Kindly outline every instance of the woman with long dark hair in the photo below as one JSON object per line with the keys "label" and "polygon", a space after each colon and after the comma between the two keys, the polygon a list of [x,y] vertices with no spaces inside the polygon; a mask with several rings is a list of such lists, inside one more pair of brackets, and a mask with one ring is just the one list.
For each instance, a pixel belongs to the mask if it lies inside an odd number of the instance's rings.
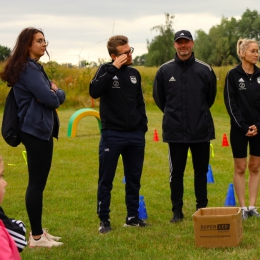
{"label": "woman with long dark hair", "polygon": [[4,69],[0,74],[3,81],[7,83],[9,87],[13,87],[15,97],[18,107],[18,115],[20,123],[20,138],[26,149],[28,166],[29,179],[26,194],[26,207],[31,227],[31,231],[29,239],[29,247],[49,247],[62,245],[62,242],[56,242],[61,238],[50,235],[42,226],[43,191],[44,191],[51,166],[53,151],[53,137],[58,138],[59,126],[59,119],[56,110],[65,100],[65,93],[49,80],[43,68],[38,62],[41,57],[45,54],[48,43],[45,39],[44,33],[39,29],[29,27],[23,30],[18,37],[16,44],[10,57],[7,61]]}

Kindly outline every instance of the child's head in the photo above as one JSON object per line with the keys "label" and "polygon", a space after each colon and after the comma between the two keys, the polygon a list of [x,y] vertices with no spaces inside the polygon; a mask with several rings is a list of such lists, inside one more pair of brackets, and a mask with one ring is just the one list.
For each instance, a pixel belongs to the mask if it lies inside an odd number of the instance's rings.
{"label": "child's head", "polygon": [[4,171],[4,165],[2,157],[0,155],[0,204],[2,203],[5,191],[5,186],[6,188],[7,183],[4,179],[3,173]]}

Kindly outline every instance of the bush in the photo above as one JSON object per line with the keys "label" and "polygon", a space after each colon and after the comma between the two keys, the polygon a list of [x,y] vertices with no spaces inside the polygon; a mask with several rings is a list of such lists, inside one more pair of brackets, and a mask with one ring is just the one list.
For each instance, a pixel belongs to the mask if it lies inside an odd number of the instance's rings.
{"label": "bush", "polygon": [[[71,66],[69,67],[65,65],[60,65],[57,63],[52,61],[47,63],[43,65],[46,72],[49,77],[55,84],[66,92],[66,101],[62,107],[67,108],[72,107],[78,109],[85,107],[99,107],[99,100],[93,100],[89,95],[89,85],[91,80],[94,76],[97,68],[80,68]],[[142,79],[142,86],[145,100],[147,104],[154,103],[152,95],[153,91],[153,82],[158,68],[152,67],[137,66],[136,68],[140,72]],[[224,66],[220,67],[213,67],[217,77],[217,93],[216,102],[221,102],[223,99],[223,91],[225,82],[225,78],[227,73],[233,66]],[[9,90],[6,86],[6,84],[0,80],[0,107],[3,107],[4,102],[6,97]],[[0,72],[3,68],[3,63],[0,63]]]}

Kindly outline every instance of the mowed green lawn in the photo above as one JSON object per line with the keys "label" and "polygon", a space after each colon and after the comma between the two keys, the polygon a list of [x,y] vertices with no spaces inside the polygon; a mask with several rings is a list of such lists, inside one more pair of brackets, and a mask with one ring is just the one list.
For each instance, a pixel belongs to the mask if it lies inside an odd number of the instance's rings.
{"label": "mowed green lawn", "polygon": [[[259,235],[260,225],[260,219],[249,219],[243,223],[244,235],[243,242],[236,248],[220,248],[214,249],[196,248],[195,245],[192,216],[195,210],[195,202],[192,165],[191,158],[188,158],[185,174],[184,212],[185,218],[183,222],[174,225],[168,221],[172,218],[169,183],[168,150],[167,144],[162,142],[161,133],[161,127],[162,113],[154,105],[148,105],[147,110],[149,121],[149,130],[146,135],[146,149],[142,180],[141,195],[144,195],[150,226],[146,228],[127,228],[123,227],[126,215],[126,209],[124,200],[123,167],[121,159],[119,161],[112,193],[111,216],[112,232],[104,235],[98,233],[99,222],[96,212],[96,200],[98,173],[98,148],[100,135],[97,122],[94,117],[85,117],[79,123],[76,138],[67,137],[68,123],[69,119],[76,110],[59,110],[61,125],[59,141],[55,141],[55,145],[52,168],[44,194],[43,227],[49,228],[51,234],[62,236],[64,244],[62,247],[49,249],[43,248],[25,249],[21,256],[25,259],[77,260],[90,259],[139,259],[153,259],[157,260],[180,259],[259,259],[260,251],[259,247],[260,241]],[[218,101],[212,108],[216,129],[216,139],[212,141],[215,156],[210,158],[210,162],[215,180],[215,184],[208,184],[209,207],[223,206],[228,188],[229,183],[233,183],[233,163],[230,147],[222,147],[222,137],[225,132],[229,138],[229,119],[222,102]],[[5,178],[8,184],[4,201],[2,205],[7,215],[25,221],[28,233],[30,229],[24,201],[25,191],[27,183],[27,167],[22,155],[24,148],[22,144],[17,148],[10,147],[0,138],[1,152],[5,162]],[[153,142],[154,129],[158,130],[159,142]]]}

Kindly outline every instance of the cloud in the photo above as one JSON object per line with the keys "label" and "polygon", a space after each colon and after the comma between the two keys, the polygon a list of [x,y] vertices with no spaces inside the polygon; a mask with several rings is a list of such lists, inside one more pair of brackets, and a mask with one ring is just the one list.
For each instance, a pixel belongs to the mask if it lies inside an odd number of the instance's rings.
{"label": "cloud", "polygon": [[[233,16],[239,18],[248,6],[257,6],[259,0],[250,0],[237,4],[236,0],[221,0],[217,1],[209,0],[199,0],[195,1],[191,0],[182,1],[162,0],[158,1],[138,0],[125,1],[113,0],[109,1],[95,0],[96,1],[84,0],[65,1],[57,0],[45,0],[44,2],[28,0],[13,0],[1,5],[0,14],[0,44],[12,48],[14,45],[17,37],[23,28],[32,26],[38,28],[42,28],[45,34],[46,39],[50,42],[48,49],[52,59],[60,63],[69,63],[78,64],[79,60],[97,61],[98,58],[109,59],[106,47],[106,43],[109,37],[113,34],[122,34],[128,36],[130,41],[130,45],[135,47],[134,56],[143,54],[147,52],[146,43],[146,39],[150,40],[158,34],[150,29],[157,25],[165,24],[165,12],[175,15],[174,23],[173,27],[175,31],[182,29],[190,30],[193,36],[196,30],[201,29],[207,33],[211,27],[220,23],[222,16],[229,17]],[[47,61],[48,57],[43,57],[42,60]]]}
{"label": "cloud", "polygon": [[[135,48],[134,56],[138,56],[147,53],[147,40],[151,40],[157,35],[157,31],[152,31],[151,28],[157,25],[161,25],[165,23],[165,15],[154,15],[137,18],[132,21],[124,19],[124,20],[113,20],[106,18],[99,18],[98,20],[92,17],[90,18],[80,18],[70,17],[69,21],[70,25],[67,30],[65,35],[63,31],[59,32],[60,37],[62,35],[68,38],[68,41],[62,42],[63,37],[59,39],[56,34],[50,35],[47,34],[47,29],[45,30],[51,43],[49,47],[49,50],[52,55],[52,59],[56,60],[60,63],[65,63],[71,61],[75,64],[81,59],[92,61],[92,60],[96,61],[100,58],[105,59],[109,58],[106,47],[106,43],[109,37],[113,34],[122,34],[128,37],[131,45]],[[174,20],[174,27],[175,31],[183,29],[189,29],[194,36],[196,30],[202,28],[207,32],[211,28],[212,24],[205,25],[205,19],[212,21],[213,25],[220,22],[219,18],[208,14],[203,14],[198,16],[198,14],[185,14],[187,15],[176,14]],[[69,28],[73,28],[77,23],[77,31],[81,33],[78,35],[74,35],[72,30],[71,34]],[[57,24],[66,24],[65,17],[60,17]],[[92,24],[95,24],[96,31],[91,30]],[[62,52],[67,49],[66,53],[62,57]],[[74,38],[73,42],[69,43],[71,38]],[[103,24],[107,25],[105,29]],[[54,41],[54,46],[52,45],[52,41]],[[58,49],[56,46],[62,46]]]}

